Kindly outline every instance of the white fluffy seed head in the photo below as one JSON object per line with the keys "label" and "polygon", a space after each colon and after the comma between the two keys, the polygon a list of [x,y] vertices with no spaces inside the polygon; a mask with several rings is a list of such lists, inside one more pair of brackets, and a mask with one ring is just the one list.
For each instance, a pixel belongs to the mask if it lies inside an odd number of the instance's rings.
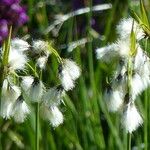
{"label": "white fluffy seed head", "polygon": [[63,123],[64,117],[63,119],[63,114],[61,112],[58,108],[59,107],[53,106],[55,107],[51,107],[50,110],[50,118],[49,119],[50,123],[53,127],[57,127],[61,124]]}
{"label": "white fluffy seed head", "polygon": [[141,77],[140,78],[139,74],[135,74],[132,78],[131,83],[131,87],[132,99],[135,100],[137,95],[139,95],[145,88],[144,84]]}
{"label": "white fluffy seed head", "polygon": [[149,59],[149,58],[144,51],[140,46],[139,44],[137,47],[137,51],[134,62],[134,68],[137,72],[138,71],[143,68],[143,65],[150,60]]}
{"label": "white fluffy seed head", "polygon": [[41,69],[45,69],[48,58],[47,56],[41,56],[43,57],[39,57],[37,60],[37,66]]}
{"label": "white fluffy seed head", "polygon": [[119,39],[117,42],[117,47],[119,55],[119,56],[125,58],[123,57],[127,58],[129,56],[130,50],[130,40],[129,39],[121,40]]}
{"label": "white fluffy seed head", "polygon": [[134,104],[133,103],[129,103],[126,107],[122,117],[122,125],[124,129],[125,127],[126,132],[133,133],[131,132],[135,131],[141,124],[142,126],[143,120],[141,116],[137,110]]}
{"label": "white fluffy seed head", "polygon": [[20,123],[24,122],[27,116],[30,112],[29,108],[25,101],[24,101],[20,99],[18,99],[14,104],[12,111],[12,115],[15,121],[19,123]]}
{"label": "white fluffy seed head", "polygon": [[110,112],[115,112],[119,110],[123,104],[123,101],[124,95],[121,91],[117,90],[108,90],[110,91],[106,91],[104,95],[104,98],[106,102],[108,109]]}
{"label": "white fluffy seed head", "polygon": [[4,99],[2,97],[1,102],[0,116],[1,116],[5,119],[10,119],[11,115],[12,117],[13,102],[9,101],[10,100]]}
{"label": "white fluffy seed head", "polygon": [[107,46],[96,49],[96,55],[97,59],[99,59],[105,62],[109,62],[113,59],[111,58],[115,58],[118,54],[117,44],[116,43],[112,43],[114,44],[111,44]]}
{"label": "white fluffy seed head", "polygon": [[40,102],[43,95],[45,91],[45,88],[43,83],[42,82],[42,81],[37,80],[39,81],[35,81],[32,83],[32,87],[31,85],[29,96],[31,97],[29,97],[32,102]]}
{"label": "white fluffy seed head", "polygon": [[8,83],[8,81],[6,78],[3,83],[2,92],[2,98],[13,102],[21,95],[21,91],[20,87],[17,86],[12,84]]}
{"label": "white fluffy seed head", "polygon": [[72,79],[75,80],[78,78],[79,78],[79,77],[81,73],[81,71],[77,64],[75,62],[68,59],[65,59],[64,62],[64,67],[68,72]]}
{"label": "white fluffy seed head", "polygon": [[43,119],[46,120],[50,121],[50,123],[53,127],[57,127],[61,124],[63,123],[64,117],[63,119],[63,114],[61,112],[58,108],[57,106],[48,106],[43,103],[42,104],[40,107],[40,114],[41,114]]}
{"label": "white fluffy seed head", "polygon": [[[122,19],[118,25],[117,28],[117,32],[120,38],[123,40],[129,39],[132,28],[133,20],[133,18],[128,18],[126,19]],[[138,23],[134,20],[134,24],[133,29],[136,34],[136,39],[139,40],[143,38],[145,34],[144,33],[144,32]]]}
{"label": "white fluffy seed head", "polygon": [[48,106],[58,106],[63,100],[62,99],[65,93],[63,89],[61,88],[63,87],[53,87],[55,88],[51,88],[46,92],[45,93],[42,98],[43,99],[43,103]]}
{"label": "white fluffy seed head", "polygon": [[74,88],[75,84],[74,85],[74,81],[71,77],[67,70],[62,70],[60,77],[61,83],[65,90],[66,91],[68,91]]}
{"label": "white fluffy seed head", "polygon": [[62,63],[59,69],[59,75],[62,85],[66,91],[71,90],[75,85],[74,83],[77,78],[79,78],[79,77],[81,73],[80,69],[75,62],[71,61],[72,60],[65,59],[63,63],[63,65]]}
{"label": "white fluffy seed head", "polygon": [[28,91],[30,87],[31,87],[34,80],[32,76],[26,76],[22,77],[22,79],[21,86],[24,91]]}
{"label": "white fluffy seed head", "polygon": [[11,47],[17,51],[23,52],[29,49],[30,45],[28,44],[29,43],[23,40],[18,38],[14,38],[11,42]]}
{"label": "white fluffy seed head", "polygon": [[35,40],[34,42],[33,40],[33,45],[32,46],[34,50],[34,52],[38,54],[42,52],[43,52],[47,55],[45,56],[50,56],[48,55],[52,52],[49,51],[49,43],[45,41],[41,40]]}
{"label": "white fluffy seed head", "polygon": [[19,70],[23,70],[25,68],[25,64],[26,64],[28,60],[26,55],[23,53],[18,51],[11,48],[9,54],[9,61],[8,59],[9,67],[10,71]]}

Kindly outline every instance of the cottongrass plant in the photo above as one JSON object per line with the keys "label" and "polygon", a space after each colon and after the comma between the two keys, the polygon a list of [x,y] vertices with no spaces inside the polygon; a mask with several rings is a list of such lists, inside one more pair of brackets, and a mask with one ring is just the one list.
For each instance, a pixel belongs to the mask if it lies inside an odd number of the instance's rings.
{"label": "cottongrass plant", "polygon": [[[59,125],[63,123],[64,119],[63,114],[60,109],[60,104],[63,103],[63,98],[68,90],[72,90],[75,85],[75,80],[79,78],[81,71],[78,65],[73,61],[69,59],[65,59],[61,58],[55,49],[51,45],[49,42],[41,40],[36,40],[30,45],[28,42],[18,38],[16,38],[9,41],[9,46],[7,49],[7,55],[4,49],[2,49],[1,54],[1,60],[3,61],[4,57],[8,59],[7,63],[5,64],[2,63],[3,67],[1,67],[3,75],[1,94],[1,104],[0,115],[5,119],[9,119],[13,118],[15,122],[20,123],[24,122],[29,114],[31,113],[30,103],[35,103],[36,129],[36,149],[39,149],[39,114],[44,119],[49,121],[50,125],[54,127],[58,127]],[[59,64],[58,71],[58,76],[60,81],[59,85],[52,87],[46,87],[44,82],[42,80],[42,72],[46,67],[47,62],[50,54],[54,54],[57,59]],[[35,66],[31,65],[32,57],[35,57]],[[27,73],[30,71],[32,74]],[[3,47],[5,48],[5,42]],[[30,56],[30,52],[32,55]]]}
{"label": "cottongrass plant", "polygon": [[[110,82],[109,88],[106,89],[104,96],[104,98],[108,107],[109,111],[114,112],[123,110],[121,122],[123,127],[127,132],[131,133],[137,129],[143,122],[142,116],[140,114],[135,105],[135,101],[138,95],[140,95],[150,84],[150,61],[148,56],[144,50],[140,47],[139,41],[145,37],[145,34],[143,30],[137,22],[132,18],[122,19],[121,21],[117,27],[117,32],[119,36],[119,37],[116,42],[105,47],[100,48],[96,50],[97,58],[108,63],[112,61],[115,58],[119,60],[116,70],[112,79]],[[131,33],[135,35],[135,48],[136,49],[132,50],[132,42]]]}

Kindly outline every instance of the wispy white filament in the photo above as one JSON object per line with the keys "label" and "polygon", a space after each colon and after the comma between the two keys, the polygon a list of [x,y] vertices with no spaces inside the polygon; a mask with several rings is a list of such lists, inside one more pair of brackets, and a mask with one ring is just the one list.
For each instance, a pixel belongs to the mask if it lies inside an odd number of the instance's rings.
{"label": "wispy white filament", "polygon": [[124,96],[123,98],[124,95],[121,91],[117,90],[111,90],[113,91],[105,92],[105,97],[104,95],[106,102],[107,106],[109,111],[114,112],[118,111],[122,105],[123,104],[123,100]]}
{"label": "wispy white filament", "polygon": [[25,120],[27,116],[30,112],[29,108],[25,101],[18,99],[20,100],[17,100],[14,104],[12,111],[12,115],[15,121],[19,123],[25,122],[23,121]]}
{"label": "wispy white filament", "polygon": [[27,44],[29,43],[23,40],[18,38],[14,38],[11,42],[11,47],[16,50],[19,51],[23,52],[24,51],[28,50],[30,46],[31,45]]}
{"label": "wispy white filament", "polygon": [[5,79],[3,83],[2,90],[2,98],[5,99],[12,101],[14,101],[20,96],[21,92],[21,91],[20,87],[17,86],[9,83],[7,79]]}
{"label": "wispy white filament", "polygon": [[96,49],[96,55],[97,59],[101,59],[102,61],[109,62],[113,59],[112,58],[116,57],[118,54],[118,49],[117,44],[113,43],[114,44],[111,44],[107,46]]}
{"label": "wispy white filament", "polygon": [[48,106],[44,104],[42,104],[40,108],[40,111],[43,119],[50,121],[50,123],[53,127],[57,127],[61,124],[62,124],[64,119],[63,115],[60,110],[59,110],[57,106]]}
{"label": "wispy white filament", "polygon": [[22,77],[21,87],[22,87],[24,91],[28,91],[30,87],[31,87],[34,80],[32,76],[26,76]]}
{"label": "wispy white filament", "polygon": [[42,98],[43,99],[43,103],[48,106],[58,106],[59,105],[62,100],[63,102],[62,98],[64,94],[64,90],[63,89],[59,89],[56,87],[52,88],[51,88],[46,92],[45,92]]}
{"label": "wispy white filament", "polygon": [[2,97],[1,102],[1,107],[0,114],[3,118],[8,119],[10,119],[11,115],[12,116],[13,102],[9,101],[11,100],[3,99]]}
{"label": "wispy white filament", "polygon": [[80,69],[75,62],[71,61],[72,60],[65,59],[62,65],[62,67],[60,71],[60,78],[62,85],[66,91],[71,90],[75,85],[74,86],[74,81],[78,78],[79,78],[81,70],[80,72]]}
{"label": "wispy white filament", "polygon": [[59,125],[63,123],[64,117],[63,119],[63,114],[61,112],[58,108],[59,107],[51,107],[50,110],[50,116],[49,121],[50,119],[50,124],[54,127],[58,127]]}
{"label": "wispy white filament", "polygon": [[34,52],[40,54],[38,53],[44,52],[46,56],[49,56],[50,53],[49,48],[49,43],[47,41],[39,40],[35,40],[34,42],[33,40],[33,45],[32,46],[34,50]]}
{"label": "wispy white filament", "polygon": [[31,97],[28,97],[32,100],[30,101],[36,102],[40,102],[45,90],[44,83],[43,85],[42,81],[36,81],[34,82],[33,82],[31,87],[30,90],[29,94],[30,92],[29,96]]}
{"label": "wispy white filament", "polygon": [[122,123],[123,129],[124,127],[126,131],[130,133],[131,133],[137,129],[141,124],[142,126],[143,120],[136,108],[134,104],[130,103],[127,105],[122,117]]}
{"label": "wispy white filament", "polygon": [[48,58],[47,56],[41,56],[43,57],[39,57],[37,60],[37,67],[38,65],[40,69],[45,69]]}
{"label": "wispy white filament", "polygon": [[[131,30],[132,28],[133,20],[132,18],[128,18],[126,19],[122,19],[118,25],[117,27],[117,31],[119,35],[122,40],[125,40],[130,37]],[[139,40],[143,38],[145,34],[144,33],[144,32],[140,26],[140,24],[139,26],[135,20],[134,19],[134,24],[133,29],[136,34],[137,41],[138,40]]]}
{"label": "wispy white filament", "polygon": [[88,7],[79,9],[70,13],[63,15],[60,16],[55,19],[58,19],[54,21],[44,32],[46,34],[47,34],[52,31],[57,27],[55,26],[60,26],[60,28],[62,24],[67,20],[72,17],[86,13],[90,12],[91,10],[94,11],[100,11],[110,9],[112,8],[112,4],[108,3],[109,4],[103,4],[97,5],[92,7],[92,9]]}
{"label": "wispy white filament", "polygon": [[139,95],[145,88],[145,87],[141,77],[140,78],[139,74],[135,74],[134,76],[133,74],[133,77],[131,81],[131,87],[132,99],[134,100],[138,94]]}
{"label": "wispy white filament", "polygon": [[10,71],[19,70],[23,70],[25,68],[25,64],[26,64],[28,60],[26,55],[23,53],[11,48],[9,54],[9,61],[8,59]]}

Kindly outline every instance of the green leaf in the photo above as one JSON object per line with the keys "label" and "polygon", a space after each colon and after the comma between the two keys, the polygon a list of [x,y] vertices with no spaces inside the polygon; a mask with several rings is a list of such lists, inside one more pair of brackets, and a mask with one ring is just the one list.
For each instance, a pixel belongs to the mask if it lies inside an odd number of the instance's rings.
{"label": "green leaf", "polygon": [[140,25],[142,22],[142,21],[136,13],[131,9],[129,11],[131,17],[134,18]]}
{"label": "green leaf", "polygon": [[[141,6],[141,9],[142,9],[141,14],[145,14],[145,15],[144,15],[143,16],[141,15],[141,17],[139,17],[133,10],[130,10],[130,16],[135,19],[139,24],[141,27],[143,29],[146,35],[149,37],[150,37],[150,26],[149,26],[148,20],[146,15],[146,11],[144,11],[145,9],[144,9],[144,6],[143,7]],[[145,13],[142,13],[143,10]],[[142,19],[145,18],[145,19]],[[144,17],[145,16],[145,17]],[[145,20],[145,21],[144,20]],[[146,21],[147,20],[147,21]]]}
{"label": "green leaf", "polygon": [[136,45],[136,36],[133,30],[134,25],[134,21],[133,20],[132,28],[130,36],[130,56],[135,56],[137,52]]}
{"label": "green leaf", "polygon": [[142,22],[148,27],[150,27],[148,19],[144,5],[142,0],[140,0],[140,4],[141,16]]}

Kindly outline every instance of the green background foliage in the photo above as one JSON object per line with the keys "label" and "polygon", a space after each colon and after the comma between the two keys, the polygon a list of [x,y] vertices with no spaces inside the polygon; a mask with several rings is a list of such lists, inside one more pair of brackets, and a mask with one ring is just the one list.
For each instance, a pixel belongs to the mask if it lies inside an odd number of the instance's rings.
{"label": "green background foliage", "polygon": [[[137,13],[140,13],[140,1],[118,0],[109,0],[103,2],[112,4],[112,9],[98,12],[92,12],[71,18],[64,22],[57,36],[51,32],[46,34],[45,31],[49,25],[53,24],[56,14],[65,14],[72,11],[72,1],[63,0],[53,3],[56,0],[26,0],[22,2],[27,6],[28,15],[30,19],[29,22],[16,33],[17,36],[27,38],[31,41],[34,39],[45,39],[51,41],[54,47],[63,58],[71,58],[78,63],[82,70],[82,74],[76,83],[76,87],[72,91],[68,92],[64,99],[66,106],[62,105],[61,110],[63,113],[65,118],[64,123],[55,129],[50,126],[49,122],[44,121],[40,117],[40,150],[118,150],[123,150],[127,149],[127,135],[120,125],[120,114],[116,113],[109,113],[102,96],[107,83],[106,78],[111,76],[116,63],[112,64],[111,68],[106,64],[96,60],[95,49],[103,46],[116,40],[116,33],[115,29],[117,24],[121,18],[129,16],[129,7]],[[1,134],[0,139],[1,140],[0,147],[1,150],[16,150],[20,149],[31,150],[35,149],[35,119],[34,108],[30,107],[33,109],[32,112],[25,122],[21,124],[17,124],[12,120],[4,120],[0,117],[0,130]],[[137,98],[136,103],[139,107],[143,115],[144,125],[132,134],[132,147],[136,146],[138,150],[145,149],[150,149],[150,121],[150,101],[149,99],[150,93],[148,89]],[[46,69],[43,74],[43,80],[49,88],[58,82],[57,71],[58,64],[54,56],[50,56]],[[83,38],[91,39],[86,44],[75,48],[71,53],[67,52],[67,46],[70,42],[79,40]],[[92,17],[97,18],[97,23],[100,28],[99,32],[93,29],[90,24]],[[81,33],[77,31],[81,24],[84,24],[84,29]],[[85,6],[92,7],[93,3],[89,1],[85,1]],[[150,6],[150,2],[145,1],[146,10],[149,10]],[[146,49],[149,50],[149,41]],[[146,148],[142,148],[144,144]]]}

